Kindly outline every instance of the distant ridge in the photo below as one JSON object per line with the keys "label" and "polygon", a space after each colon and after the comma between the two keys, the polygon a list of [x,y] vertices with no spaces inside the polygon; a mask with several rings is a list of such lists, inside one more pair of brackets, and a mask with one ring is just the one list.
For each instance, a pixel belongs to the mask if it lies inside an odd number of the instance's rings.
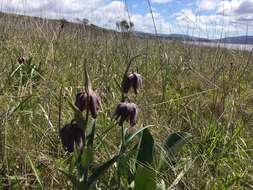
{"label": "distant ridge", "polygon": [[[211,40],[211,39],[192,36],[191,35],[179,34],[158,34],[156,35],[152,33],[143,32],[137,31],[133,31],[133,34],[138,37],[143,38],[154,38],[158,37],[163,40],[172,40],[183,41],[204,42],[222,43],[239,44],[244,44],[253,45],[253,36],[239,36],[229,37],[218,39]],[[0,25],[2,19],[6,19],[7,18],[13,21],[13,20],[16,22],[13,22],[14,27],[21,27],[22,25],[22,21],[28,20],[38,22],[43,22],[45,21],[51,24],[56,27],[59,26],[59,22],[60,22],[65,19],[57,19],[59,20],[53,19],[48,19],[37,17],[36,17],[14,14],[0,12]],[[120,33],[116,31],[111,29],[107,29],[93,24],[89,22],[86,26],[86,30],[87,29],[91,31],[99,32],[97,31],[108,33]],[[81,20],[80,20],[76,22],[72,22],[66,21],[66,24],[69,25],[69,28],[74,30],[74,29],[79,27],[82,26]]]}
{"label": "distant ridge", "polygon": [[174,40],[185,41],[196,41],[207,42],[211,42],[213,41],[206,38],[201,38],[193,36],[182,34],[157,34],[157,36],[155,34],[142,32],[136,31],[134,32],[136,36],[141,37],[150,37],[154,38],[154,37],[158,37],[162,39]]}
{"label": "distant ridge", "polygon": [[142,32],[137,31],[136,30],[135,35],[139,37],[146,37],[144,38],[152,37],[150,38],[158,37],[162,39],[174,40],[185,41],[206,42],[221,43],[240,44],[246,44],[253,45],[253,36],[239,36],[229,37],[218,39],[211,40],[211,39],[206,38],[202,38],[189,35],[179,34],[157,34],[157,36],[154,34]]}
{"label": "distant ridge", "polygon": [[237,36],[233,37],[229,37],[215,40],[218,42],[226,43],[237,44],[248,44],[253,45],[253,36]]}

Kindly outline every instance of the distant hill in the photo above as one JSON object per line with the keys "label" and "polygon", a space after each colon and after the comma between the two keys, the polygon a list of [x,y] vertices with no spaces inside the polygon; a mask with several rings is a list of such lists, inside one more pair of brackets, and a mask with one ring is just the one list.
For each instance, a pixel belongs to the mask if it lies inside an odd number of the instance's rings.
{"label": "distant hill", "polygon": [[93,35],[98,35],[115,34],[119,33],[117,31],[103,28],[88,22],[82,22],[86,19],[80,20],[76,19],[75,22],[71,22],[64,19],[51,19],[32,16],[22,15],[18,14],[6,13],[0,12],[0,30],[7,31],[13,31],[17,30],[22,31],[27,31],[35,29],[39,29],[43,32],[44,31],[52,31],[54,32],[62,28],[63,31],[70,34],[78,32],[79,34],[84,36]]}
{"label": "distant hill", "polygon": [[[0,12],[0,27],[8,28],[8,26],[10,30],[11,28],[22,29],[32,27],[30,28],[38,27],[33,23],[38,23],[39,25],[49,29],[54,30],[58,28],[64,22],[65,27],[65,31],[73,31],[85,27],[85,31],[95,34],[99,32],[105,34],[120,34],[120,32],[110,29],[106,29],[98,26],[91,23],[86,19],[81,20],[77,19],[76,22],[70,22],[63,19],[61,20],[48,19],[36,17],[20,15],[15,14],[11,14]],[[137,31],[133,31],[133,35],[141,38],[154,38],[158,37],[163,40],[191,41],[196,42],[212,42],[216,43],[218,42],[222,43],[241,44],[246,44],[253,45],[253,36],[240,36],[230,37],[212,40],[207,38],[196,37],[194,36],[182,34],[157,34],[157,37],[155,34]],[[85,20],[85,25],[84,23]]]}
{"label": "distant hill", "polygon": [[203,41],[207,42],[212,41],[206,38],[202,38],[188,35],[180,34],[170,34],[166,36],[168,36],[168,37],[180,40],[191,41]]}
{"label": "distant hill", "polygon": [[229,37],[215,40],[217,41],[216,42],[228,43],[235,44],[249,44],[253,45],[253,36],[237,36],[233,37]]}
{"label": "distant hill", "polygon": [[139,37],[143,37],[148,38],[146,37],[154,38],[158,36],[159,38],[164,39],[172,40],[187,41],[207,42],[211,42],[218,43],[218,42],[222,43],[241,44],[248,44],[253,45],[253,36],[237,36],[224,38],[212,40],[210,39],[197,37],[188,35],[180,34],[158,34],[157,36],[154,34],[142,32],[136,31],[135,34],[136,35]]}
{"label": "distant hill", "polygon": [[153,38],[157,37],[158,36],[159,38],[164,39],[170,40],[187,41],[196,41],[207,42],[211,42],[213,41],[206,38],[201,38],[193,36],[182,34],[157,34],[157,36],[156,35],[151,33],[147,33],[143,32],[135,31],[135,35],[139,37],[145,37],[145,38],[149,37]]}

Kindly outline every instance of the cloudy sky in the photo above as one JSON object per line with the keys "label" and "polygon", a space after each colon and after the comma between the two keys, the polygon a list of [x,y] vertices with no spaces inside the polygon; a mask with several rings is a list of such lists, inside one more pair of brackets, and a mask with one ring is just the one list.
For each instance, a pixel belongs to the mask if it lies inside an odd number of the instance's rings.
{"label": "cloudy sky", "polygon": [[[178,33],[213,38],[238,35],[253,35],[253,0],[149,0],[151,5],[158,33]],[[93,23],[100,26],[114,29],[116,21],[124,19],[129,19],[135,24],[135,30],[154,33],[154,27],[149,7],[148,0],[0,0],[2,12],[12,12],[20,14],[25,14],[44,17],[55,18],[65,18],[69,20],[74,20],[77,18],[87,18]]]}

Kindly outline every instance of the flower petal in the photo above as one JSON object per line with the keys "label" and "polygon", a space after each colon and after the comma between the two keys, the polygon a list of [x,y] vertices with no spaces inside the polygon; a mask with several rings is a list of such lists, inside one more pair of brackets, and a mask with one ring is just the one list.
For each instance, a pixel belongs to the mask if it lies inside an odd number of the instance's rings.
{"label": "flower petal", "polygon": [[84,138],[83,137],[83,133],[82,129],[81,129],[75,125],[70,124],[66,124],[60,131],[60,135],[63,146],[63,147],[66,151],[70,153],[74,151],[74,146],[76,143],[78,150],[82,150],[84,145],[83,142]]}
{"label": "flower petal", "polygon": [[131,107],[130,116],[130,124],[132,128],[134,125],[136,125],[137,121],[138,113],[138,107],[134,104],[132,103]]}
{"label": "flower petal", "polygon": [[132,75],[131,77],[132,74],[128,75],[124,78],[122,85],[122,90],[124,93],[128,93],[128,92],[132,85]]}
{"label": "flower petal", "polygon": [[93,118],[95,119],[97,117],[98,113],[98,107],[99,107],[98,103],[98,99],[95,93],[92,93],[89,97],[89,109]]}
{"label": "flower petal", "polygon": [[134,73],[133,76],[132,80],[132,84],[134,89],[135,94],[138,94],[138,88],[139,90],[142,84],[142,79],[140,74],[136,73]]}
{"label": "flower petal", "polygon": [[82,93],[78,93],[76,96],[76,100],[75,103],[76,107],[78,107],[80,111],[85,111],[83,110],[87,109],[88,97],[86,93],[84,92],[80,92]]}

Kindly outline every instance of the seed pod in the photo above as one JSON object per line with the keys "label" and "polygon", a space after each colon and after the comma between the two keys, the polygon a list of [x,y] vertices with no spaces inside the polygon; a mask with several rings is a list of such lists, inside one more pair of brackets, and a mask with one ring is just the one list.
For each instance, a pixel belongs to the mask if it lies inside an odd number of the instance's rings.
{"label": "seed pod", "polygon": [[120,126],[122,126],[125,121],[129,121],[131,126],[133,126],[137,123],[138,109],[137,105],[133,103],[126,102],[122,102],[120,103],[119,103],[113,115],[113,118],[117,121],[118,121]]}
{"label": "seed pod", "polygon": [[75,124],[66,124],[60,131],[60,135],[64,150],[65,150],[69,153],[73,152],[75,144],[76,144],[77,149],[80,151],[82,151],[84,144],[83,130],[80,128]]}

